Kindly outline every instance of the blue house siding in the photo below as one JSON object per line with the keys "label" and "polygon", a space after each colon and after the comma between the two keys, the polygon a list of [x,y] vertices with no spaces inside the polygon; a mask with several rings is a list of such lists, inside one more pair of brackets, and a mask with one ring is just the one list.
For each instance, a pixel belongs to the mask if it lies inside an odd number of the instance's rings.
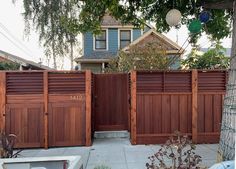
{"label": "blue house siding", "polygon": [[90,32],[88,32],[84,34],[84,56],[88,56],[92,53],[93,49],[93,34]]}
{"label": "blue house siding", "polygon": [[108,31],[108,44],[109,52],[116,53],[118,50],[118,29],[116,28],[109,28]]}
{"label": "blue house siding", "polygon": [[144,29],[143,33],[145,33],[150,30],[150,28],[146,26]]}
{"label": "blue house siding", "polygon": [[[89,58],[93,57],[98,58],[104,57],[105,55],[110,56],[108,55],[115,56],[116,54],[119,50],[119,46],[118,33],[119,29],[117,28],[109,28],[108,30],[107,28],[108,34],[108,50],[104,51],[102,51],[94,50],[93,44],[94,46],[93,38],[93,34],[90,32],[84,33],[84,57]],[[142,35],[141,33],[141,29],[136,28],[138,29],[132,29],[132,39],[133,41],[140,37]]]}
{"label": "blue house siding", "polygon": [[140,37],[141,35],[141,30],[139,29],[133,29],[133,41]]}

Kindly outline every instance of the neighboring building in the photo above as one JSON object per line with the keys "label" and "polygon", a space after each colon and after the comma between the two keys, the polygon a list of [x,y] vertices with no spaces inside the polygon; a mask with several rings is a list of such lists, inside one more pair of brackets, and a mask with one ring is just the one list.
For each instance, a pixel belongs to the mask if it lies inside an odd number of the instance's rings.
{"label": "neighboring building", "polygon": [[[225,51],[223,51],[225,55],[226,56],[230,57],[231,55],[231,48],[225,48]],[[200,51],[204,52],[204,53],[208,51],[208,50],[212,48],[200,48]]]}
{"label": "neighboring building", "polygon": [[156,41],[166,49],[168,55],[179,55],[183,52],[177,44],[161,34],[156,32],[152,27],[147,24],[144,27],[144,29],[136,28],[132,25],[128,24],[124,25],[113,17],[108,14],[106,14],[103,18],[101,25],[102,30],[100,35],[94,35],[90,32],[83,34],[83,38],[82,42],[83,46],[83,53],[81,57],[75,59],[79,66],[77,66],[83,70],[89,69],[95,72],[101,72],[107,65],[111,58],[116,57],[119,50],[126,50],[132,45],[142,45],[148,42]]}
{"label": "neighboring building", "polygon": [[24,59],[18,56],[13,55],[6,52],[0,50],[0,62],[4,61],[5,63],[6,61],[9,62],[16,63],[20,65],[20,70],[47,70],[51,69],[51,68],[38,63],[35,63],[35,62]]}

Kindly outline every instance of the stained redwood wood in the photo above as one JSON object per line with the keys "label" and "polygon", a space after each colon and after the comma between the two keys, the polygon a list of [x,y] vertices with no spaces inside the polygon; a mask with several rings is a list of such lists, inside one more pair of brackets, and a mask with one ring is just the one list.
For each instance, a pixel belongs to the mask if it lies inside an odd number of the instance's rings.
{"label": "stained redwood wood", "polygon": [[[149,104],[152,114],[151,112],[149,119],[150,117],[150,124],[148,125],[151,125],[151,131],[148,132],[151,133],[162,133],[162,128],[163,124],[162,120],[161,120],[164,113],[162,111],[162,95],[154,95],[156,96],[152,96],[152,102],[150,103]],[[148,116],[147,113],[146,116]]]}
{"label": "stained redwood wood", "polygon": [[179,112],[180,116],[179,120],[180,122],[180,126],[179,131],[182,133],[187,133],[188,131],[188,105],[187,107],[188,100],[188,96],[186,95],[181,95],[183,96],[179,96]]}
{"label": "stained redwood wood", "polygon": [[86,105],[85,100],[81,100],[80,102],[79,99],[77,103],[69,103],[71,102],[64,103],[49,103],[49,145],[50,147],[61,146],[77,146],[86,145],[86,126],[85,103]]}
{"label": "stained redwood wood", "polygon": [[133,144],[137,144],[137,104],[136,106],[137,102],[137,92],[136,94],[137,90],[136,86],[137,84],[137,73],[136,71],[132,71],[131,74],[131,143]]}
{"label": "stained redwood wood", "polygon": [[163,95],[162,98],[162,133],[171,133],[171,110],[170,105],[171,107],[170,100],[170,95],[166,94],[168,95]]}
{"label": "stained redwood wood", "polygon": [[188,128],[187,132],[190,133],[192,133],[192,96],[188,95],[187,108],[188,106],[187,120],[188,125],[187,123],[188,127],[186,128]]}
{"label": "stained redwood wood", "polygon": [[92,104],[91,95],[91,84],[92,76],[91,71],[86,71],[85,75],[86,81],[85,79],[86,87],[86,93],[85,91],[86,98],[86,102],[85,100],[86,104],[86,146],[90,146],[91,144],[91,124],[92,126],[91,119],[91,102]]}
{"label": "stained redwood wood", "polygon": [[139,95],[192,95],[192,92],[138,92]]}
{"label": "stained redwood wood", "polygon": [[[129,102],[129,97],[128,99],[129,94],[128,89],[129,87],[128,74],[96,74],[94,75],[95,85],[94,101],[95,107],[94,109],[95,113],[95,130],[97,131],[101,130],[101,125],[104,131],[105,130],[113,130],[114,127],[109,127],[114,125],[118,126],[122,126],[123,127],[117,130],[128,130],[128,124]],[[106,128],[104,127],[107,126]]]}
{"label": "stained redwood wood", "polygon": [[206,143],[210,144],[208,143],[219,143],[220,136],[220,132],[208,132],[210,133],[205,132],[203,133],[199,132],[198,135],[198,143],[202,144]]}
{"label": "stained redwood wood", "polygon": [[204,107],[205,109],[204,114],[205,130],[203,131],[208,132],[212,132],[213,130],[213,125],[214,121],[213,114],[213,110],[212,112],[213,107],[211,106],[213,106],[212,101],[212,95],[205,95],[205,100]]}
{"label": "stained redwood wood", "polygon": [[[43,112],[43,108],[44,110],[43,104],[28,104],[24,103],[26,104],[7,104],[6,107],[7,107],[6,112],[6,133],[9,134],[15,134],[17,137],[16,148],[24,148],[43,147],[44,145],[44,139]],[[24,101],[27,102],[27,100]]]}
{"label": "stained redwood wood", "polygon": [[[161,134],[137,134],[137,144],[162,144],[166,142],[172,134],[173,133],[163,133]],[[191,133],[185,133],[190,137],[191,137]]]}
{"label": "stained redwood wood", "polygon": [[197,101],[198,97],[197,99],[198,85],[198,74],[197,70],[192,70],[192,139],[194,143],[197,143],[197,139],[198,127],[198,112]]}
{"label": "stained redwood wood", "polygon": [[44,96],[43,100],[44,102],[44,148],[47,149],[48,149],[49,144],[48,141],[48,101],[49,103],[48,96],[48,73],[46,70],[43,75],[43,77],[44,83],[43,81],[44,92],[43,90]]}
{"label": "stained redwood wood", "polygon": [[222,115],[222,111],[223,107],[222,104],[223,96],[219,94],[217,94],[213,96],[213,110],[214,116],[213,131],[216,132],[220,132],[220,127]]}
{"label": "stained redwood wood", "polygon": [[205,112],[205,95],[203,94],[198,94],[198,132],[204,132],[205,130],[205,122],[204,118],[205,114],[204,116]]}
{"label": "stained redwood wood", "polygon": [[[144,105],[144,100],[145,102],[143,95],[140,95],[136,94],[136,124],[139,124],[137,125],[136,126],[136,133],[138,134],[142,134],[146,132],[144,130],[146,129],[142,126],[145,126],[145,118],[143,118],[143,114],[145,114],[145,107],[140,105]],[[132,106],[131,109],[132,111]],[[132,126],[132,121],[131,124]]]}
{"label": "stained redwood wood", "polygon": [[173,95],[171,97],[171,103],[170,101],[171,107],[171,133],[174,133],[175,131],[179,131],[179,122],[180,124],[179,113],[180,113],[179,110],[179,96]]}
{"label": "stained redwood wood", "polygon": [[44,95],[42,94],[25,94],[23,95],[7,95],[6,98],[6,102],[9,104],[24,104],[25,102],[26,99],[27,101],[27,103],[32,104],[38,103],[42,103],[43,105],[44,101]]}
{"label": "stained redwood wood", "polygon": [[6,106],[6,73],[4,72],[0,72],[0,131],[4,131],[5,129],[5,122]]}

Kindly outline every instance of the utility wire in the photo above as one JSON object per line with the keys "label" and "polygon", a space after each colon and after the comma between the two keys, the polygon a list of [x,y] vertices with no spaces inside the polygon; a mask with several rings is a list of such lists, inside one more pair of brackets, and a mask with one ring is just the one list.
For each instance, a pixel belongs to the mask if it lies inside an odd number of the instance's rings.
{"label": "utility wire", "polygon": [[[17,38],[9,31],[9,29],[0,22],[0,26],[9,36],[10,34],[10,37],[16,41],[21,46],[16,45],[18,46],[18,49],[20,47],[22,51],[23,49],[24,51],[24,53],[33,58],[34,57],[30,54],[33,53],[28,47],[27,47]],[[31,53],[27,52],[29,51],[31,52]],[[6,35],[3,36],[6,37]],[[10,39],[8,38],[7,38],[8,40]],[[3,34],[2,32],[1,34]]]}
{"label": "utility wire", "polygon": [[27,54],[27,52],[18,45],[7,36],[2,32],[0,30],[0,34],[6,38],[8,40],[15,46],[27,55],[29,56],[29,54]]}

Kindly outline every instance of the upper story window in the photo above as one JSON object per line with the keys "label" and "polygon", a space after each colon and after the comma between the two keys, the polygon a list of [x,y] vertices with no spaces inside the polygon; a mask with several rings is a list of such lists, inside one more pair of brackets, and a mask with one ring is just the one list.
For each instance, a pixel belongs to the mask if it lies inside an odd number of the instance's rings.
{"label": "upper story window", "polygon": [[125,47],[131,43],[131,30],[120,30],[120,49],[124,48]]}
{"label": "upper story window", "polygon": [[100,34],[99,35],[95,35],[95,50],[101,50],[99,49],[103,50],[106,50],[107,42],[106,30],[102,30]]}

